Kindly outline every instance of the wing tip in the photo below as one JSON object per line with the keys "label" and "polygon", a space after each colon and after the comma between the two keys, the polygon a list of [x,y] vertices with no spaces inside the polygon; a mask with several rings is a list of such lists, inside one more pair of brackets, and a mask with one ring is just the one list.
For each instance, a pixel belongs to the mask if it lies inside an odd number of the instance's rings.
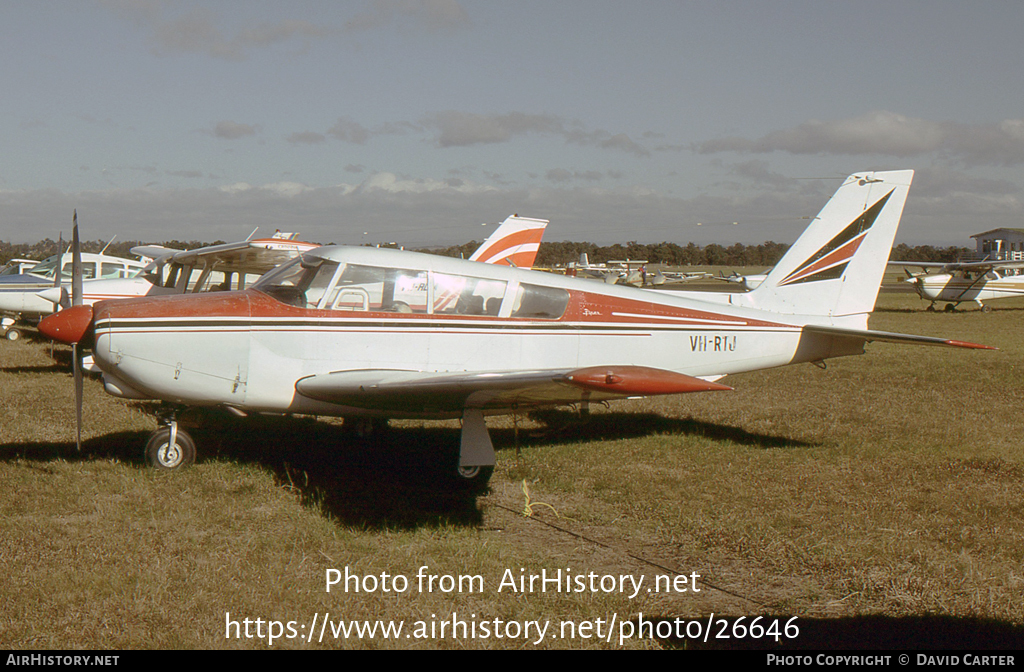
{"label": "wing tip", "polygon": [[993,350],[998,350],[997,347],[952,339],[948,339],[944,342],[950,346],[970,349]]}

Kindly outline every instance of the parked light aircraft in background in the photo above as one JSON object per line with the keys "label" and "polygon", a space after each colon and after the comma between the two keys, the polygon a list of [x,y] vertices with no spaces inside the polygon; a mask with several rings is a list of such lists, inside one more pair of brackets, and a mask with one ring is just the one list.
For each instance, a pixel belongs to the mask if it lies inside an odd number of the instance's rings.
{"label": "parked light aircraft in background", "polygon": [[[42,321],[41,332],[65,343],[90,342],[107,392],[124,398],[161,400],[173,406],[222,406],[242,414],[268,412],[371,418],[462,418],[459,461],[451,470],[468,485],[485,482],[496,459],[484,417],[551,405],[580,404],[629,397],[731,389],[716,381],[729,374],[863,353],[868,341],[986,348],[965,342],[869,330],[868,323],[914,171],[852,174],[757,289],[716,301],[391,249],[324,246],[272,271],[246,291],[104,302],[65,310]],[[148,461],[158,468],[177,469],[195,460],[195,445],[169,413],[164,426],[152,435],[145,448]],[[411,303],[396,298],[400,287],[424,297]]]}
{"label": "parked light aircraft in background", "polygon": [[19,275],[27,273],[31,268],[40,263],[38,260],[21,259],[16,258],[8,261],[0,270],[0,276]]}
{"label": "parked light aircraft in background", "polygon": [[[916,262],[889,262],[889,265],[902,267],[908,274],[906,282],[911,283],[921,298],[930,301],[927,310],[934,311],[936,302],[946,302],[945,311],[954,311],[962,302],[973,301],[985,312],[989,312],[991,307],[982,302],[1005,298],[1024,297],[1024,261],[983,260],[978,262],[938,263]],[[921,268],[921,273],[911,273],[910,268]]]}
{"label": "parked light aircraft in background", "polygon": [[731,275],[727,276],[721,275],[717,279],[739,284],[744,289],[749,291],[755,288],[763,282],[767,276],[767,273],[761,274],[740,275],[734,271]]}
{"label": "parked light aircraft in background", "polygon": [[[154,259],[144,273],[132,278],[101,280],[88,280],[83,283],[83,303],[90,305],[102,300],[244,289],[265,273],[305,252],[317,248],[318,244],[299,241],[296,234],[277,232],[269,238],[251,239],[185,251],[174,250],[158,246],[143,246],[132,248],[133,253]],[[504,221],[476,251],[471,259],[508,265],[509,259],[524,264],[528,268],[533,264],[547,221],[519,217],[515,214]],[[38,292],[39,296],[52,305],[66,299],[66,291],[51,287]]]}
{"label": "parked light aircraft in background", "polygon": [[[104,300],[139,297],[244,289],[266,272],[320,245],[296,240],[297,234],[276,232],[272,237],[209,246],[192,250],[183,251],[152,245],[133,247],[131,253],[153,259],[142,274],[129,278],[87,280],[83,282],[82,302],[88,305]],[[49,303],[52,312],[53,306],[67,300],[67,292],[57,286],[38,291],[38,296]]]}
{"label": "parked light aircraft in background", "polygon": [[498,227],[470,257],[470,260],[527,269],[532,268],[535,262],[548,220],[526,218],[513,214]]}
{"label": "parked light aircraft in background", "polygon": [[[37,318],[54,312],[54,305],[38,296],[39,291],[61,285],[61,279],[56,278],[59,270],[63,279],[70,281],[72,274],[72,252],[63,252],[36,263],[24,273],[0,275],[0,332],[10,340],[17,340],[22,334],[14,325],[23,318]],[[82,278],[130,278],[141,272],[146,267],[146,262],[107,255],[102,252],[98,254],[81,253]]]}

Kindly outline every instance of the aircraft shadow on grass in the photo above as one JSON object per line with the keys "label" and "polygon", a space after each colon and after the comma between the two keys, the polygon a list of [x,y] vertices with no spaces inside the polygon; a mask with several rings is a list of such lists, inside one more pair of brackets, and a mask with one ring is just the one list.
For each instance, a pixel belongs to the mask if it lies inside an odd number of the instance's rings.
{"label": "aircraft shadow on grass", "polygon": [[[727,618],[723,627],[717,618],[706,643],[702,636],[690,638],[673,636],[657,637],[664,647],[694,650],[755,650],[773,652],[782,655],[802,651],[842,651],[846,655],[863,655],[864,651],[892,651],[891,664],[896,665],[900,651],[971,651],[973,655],[984,655],[985,651],[1019,652],[1024,646],[1024,628],[1005,621],[975,617],[960,617],[940,615],[904,616],[866,615],[838,618],[798,618],[792,621],[800,632],[790,639],[783,634],[777,641],[774,636],[732,638],[734,624],[742,634],[754,619],[749,617],[743,619]],[[777,632],[783,633],[790,616],[764,616],[759,624],[766,629],[774,622],[778,622]],[[674,623],[675,617],[651,617],[651,621],[665,633],[670,632],[669,623]],[[908,661],[912,666],[917,664],[917,654],[913,654]]]}
{"label": "aircraft shadow on grass", "polygon": [[[200,461],[221,459],[243,464],[254,464],[273,471],[279,485],[294,490],[301,500],[344,524],[370,528],[415,527],[450,524],[476,526],[483,520],[477,499],[481,492],[468,492],[451,486],[451,473],[458,458],[460,430],[456,427],[397,428],[364,436],[344,427],[304,418],[257,416],[241,419],[220,412],[194,411],[181,419],[199,445]],[[698,435],[762,449],[804,446],[808,444],[783,437],[750,433],[742,429],[688,419],[674,419],[651,413],[606,413],[592,416],[584,423],[571,411],[546,411],[536,416],[546,427],[516,431],[512,428],[491,430],[494,444],[498,452],[571,442],[637,438],[659,434]],[[143,431],[113,433],[85,440],[81,454],[75,452],[74,443],[27,443],[0,445],[6,462],[18,459],[41,461],[62,459],[68,461],[105,459],[143,466],[142,448],[149,436]]]}

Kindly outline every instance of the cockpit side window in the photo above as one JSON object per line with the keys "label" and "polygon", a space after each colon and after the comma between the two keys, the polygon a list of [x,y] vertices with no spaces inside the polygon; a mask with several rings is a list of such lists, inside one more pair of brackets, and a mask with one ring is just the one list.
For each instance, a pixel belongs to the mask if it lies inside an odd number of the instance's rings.
{"label": "cockpit side window", "polygon": [[352,310],[423,314],[428,312],[428,292],[427,271],[348,264],[332,290],[328,300],[322,307],[338,310]]}
{"label": "cockpit side window", "polygon": [[[82,262],[82,275],[83,279],[92,279],[96,277],[96,262]],[[62,272],[65,277],[71,278],[73,275],[73,262],[69,262],[64,264]]]}

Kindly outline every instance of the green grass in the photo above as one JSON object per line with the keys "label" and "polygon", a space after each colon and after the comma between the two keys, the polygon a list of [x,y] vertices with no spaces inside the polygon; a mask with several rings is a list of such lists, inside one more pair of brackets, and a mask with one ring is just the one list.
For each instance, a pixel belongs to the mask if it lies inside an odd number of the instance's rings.
{"label": "green grass", "polygon": [[[729,377],[735,392],[630,401],[596,408],[586,424],[568,410],[519,419],[519,454],[511,418],[489,419],[500,460],[488,495],[459,496],[437,486],[459,437],[455,423],[395,422],[387,437],[361,443],[332,422],[276,418],[205,422],[196,433],[201,462],[184,474],[158,474],[142,465],[141,447],[155,423],[144,409],[106,396],[97,380],[86,380],[85,447],[75,453],[71,381],[66,369],[67,353],[36,341],[0,344],[0,489],[0,562],[0,641],[11,648],[268,648],[265,640],[224,638],[225,616],[311,622],[314,614],[350,619],[438,620],[450,616],[551,621],[618,618],[796,615],[812,638],[812,624],[821,623],[834,634],[861,618],[887,617],[885,628],[909,631],[919,618],[951,617],[961,630],[1024,625],[1024,511],[1020,364],[1024,355],[1019,329],[1024,303],[994,302],[992,312],[926,313],[922,302],[907,294],[883,294],[871,328],[956,338],[998,346],[996,352],[869,344],[867,356],[830,360],[827,371],[804,365]],[[504,571],[556,569],[650,578],[663,572],[647,562],[702,576],[701,591],[682,594],[516,593],[496,591]],[[483,576],[486,588],[481,593],[325,593],[326,568],[413,577],[423,564],[436,574]],[[378,638],[314,641],[279,639],[272,648],[534,648],[529,639],[390,639]],[[618,641],[546,639],[544,647],[602,647]],[[523,479],[528,480],[535,518],[523,518]],[[656,648],[680,642],[642,639],[624,645]]]}

